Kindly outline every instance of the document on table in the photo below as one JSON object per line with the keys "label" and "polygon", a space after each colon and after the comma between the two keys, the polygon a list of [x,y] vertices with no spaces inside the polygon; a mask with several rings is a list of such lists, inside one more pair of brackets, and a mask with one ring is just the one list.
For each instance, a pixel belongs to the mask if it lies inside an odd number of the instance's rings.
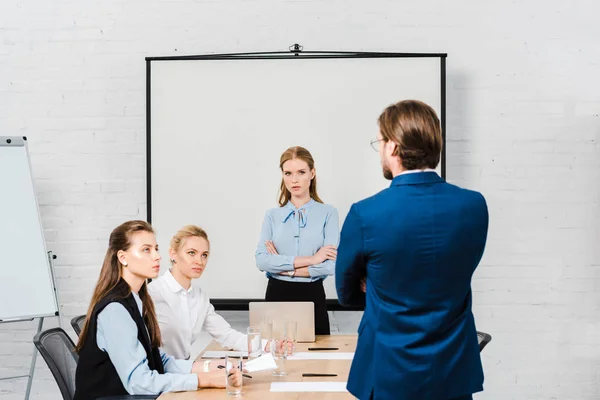
{"label": "document on table", "polygon": [[354,352],[297,352],[292,356],[288,356],[288,360],[352,360],[354,356]]}
{"label": "document on table", "polygon": [[257,358],[247,362],[245,365],[245,369],[249,372],[254,372],[267,370],[271,370],[277,368],[277,365],[271,353],[267,353]]}
{"label": "document on table", "polygon": [[201,358],[223,358],[226,356],[238,356],[242,353],[242,356],[247,357],[249,352],[245,351],[241,351],[243,352],[237,351],[207,351],[202,354]]}
{"label": "document on table", "polygon": [[348,382],[272,382],[270,391],[273,392],[347,392],[346,386]]}

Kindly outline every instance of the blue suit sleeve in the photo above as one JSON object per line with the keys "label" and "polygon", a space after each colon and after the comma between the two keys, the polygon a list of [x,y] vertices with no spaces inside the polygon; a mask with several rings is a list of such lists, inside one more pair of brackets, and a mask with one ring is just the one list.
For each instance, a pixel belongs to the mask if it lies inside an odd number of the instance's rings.
{"label": "blue suit sleeve", "polygon": [[255,254],[256,264],[259,270],[276,274],[282,272],[294,270],[294,263],[295,257],[291,256],[272,254],[268,253],[265,243],[268,240],[272,240],[273,236],[272,227],[272,219],[267,211],[264,218],[259,240]]}
{"label": "blue suit sleeve", "polygon": [[484,252],[486,244],[489,225],[489,216],[487,204],[485,199],[483,195],[479,194],[481,206],[480,204],[480,212],[481,214],[480,219],[482,222],[482,229],[484,232],[483,236],[482,234],[481,252],[477,261],[477,265],[480,262]]}
{"label": "blue suit sleeve", "polygon": [[[337,210],[333,209],[325,222],[324,233],[324,246],[330,245],[336,247],[339,245],[339,218]],[[307,267],[310,277],[329,276],[335,273],[335,260],[325,260],[324,262]]]}
{"label": "blue suit sleeve", "polygon": [[340,240],[335,268],[335,276],[337,294],[339,303],[344,306],[365,306],[365,295],[360,288],[360,280],[366,276],[366,258],[364,248],[364,244],[363,231],[360,216],[355,203],[351,208],[345,220],[341,231]]}

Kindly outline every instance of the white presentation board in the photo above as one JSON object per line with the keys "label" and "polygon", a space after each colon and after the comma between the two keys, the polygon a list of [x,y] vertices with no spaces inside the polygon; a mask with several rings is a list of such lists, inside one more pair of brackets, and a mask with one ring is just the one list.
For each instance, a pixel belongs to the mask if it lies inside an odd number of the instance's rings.
{"label": "white presentation board", "polygon": [[[418,99],[432,106],[442,119],[444,115],[444,95],[445,55],[370,57],[365,56],[331,57],[290,57],[176,58],[151,58],[147,59],[148,87],[148,218],[156,230],[163,255],[161,274],[169,268],[168,253],[169,240],[180,227],[193,222],[207,230],[211,243],[211,253],[208,268],[195,284],[206,290],[212,299],[264,299],[267,278],[256,268],[254,256],[265,211],[276,206],[281,174],[278,161],[284,149],[296,145],[306,147],[315,157],[319,195],[325,202],[337,208],[340,218],[340,230],[351,204],[390,186],[383,177],[378,154],[369,145],[378,132],[377,118],[388,105],[404,99]],[[325,280],[327,299],[337,299],[333,276]],[[443,155],[438,171],[442,175]]]}
{"label": "white presentation board", "polygon": [[57,315],[58,307],[54,290],[54,283],[48,256],[33,183],[26,141],[23,137],[7,136],[0,136],[0,305],[0,320],[24,319]]}

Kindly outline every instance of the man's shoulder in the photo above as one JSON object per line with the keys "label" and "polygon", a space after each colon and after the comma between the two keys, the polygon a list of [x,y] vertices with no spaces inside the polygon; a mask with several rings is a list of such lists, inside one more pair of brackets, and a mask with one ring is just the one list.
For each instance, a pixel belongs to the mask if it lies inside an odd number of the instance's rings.
{"label": "man's shoulder", "polygon": [[359,208],[372,207],[378,207],[381,202],[389,201],[389,197],[393,195],[393,190],[391,187],[387,187],[372,195],[356,202],[355,201],[354,205]]}
{"label": "man's shoulder", "polygon": [[465,201],[472,202],[482,205],[486,205],[486,200],[482,193],[475,190],[462,187],[451,183],[445,182],[442,184],[446,191],[454,194],[458,197]]}
{"label": "man's shoulder", "polygon": [[[486,206],[486,201],[482,193],[471,189],[464,188],[454,184],[444,181],[436,184],[435,186],[438,193],[443,192],[447,195],[454,196],[458,200],[465,202],[474,203],[481,205]],[[378,209],[384,204],[392,201],[396,204],[398,200],[398,194],[393,186],[384,189],[375,194],[354,203],[353,206],[358,212],[373,209]],[[403,195],[399,195],[402,199]]]}

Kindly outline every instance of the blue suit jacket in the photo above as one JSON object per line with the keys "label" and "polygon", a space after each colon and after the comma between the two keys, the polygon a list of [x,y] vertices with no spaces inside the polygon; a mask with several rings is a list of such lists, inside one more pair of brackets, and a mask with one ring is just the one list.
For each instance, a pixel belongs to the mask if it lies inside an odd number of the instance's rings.
{"label": "blue suit jacket", "polygon": [[[358,329],[359,338],[347,385],[348,390],[359,399],[380,399],[411,400],[440,400],[451,399],[483,390],[483,373],[472,310],[471,279],[484,251],[488,227],[488,212],[484,197],[479,193],[448,184],[434,172],[419,172],[397,175],[389,188],[352,206],[342,228],[336,264],[336,285],[339,302],[343,305],[365,305],[365,311]],[[367,276],[366,296],[360,289],[360,280]]]}

